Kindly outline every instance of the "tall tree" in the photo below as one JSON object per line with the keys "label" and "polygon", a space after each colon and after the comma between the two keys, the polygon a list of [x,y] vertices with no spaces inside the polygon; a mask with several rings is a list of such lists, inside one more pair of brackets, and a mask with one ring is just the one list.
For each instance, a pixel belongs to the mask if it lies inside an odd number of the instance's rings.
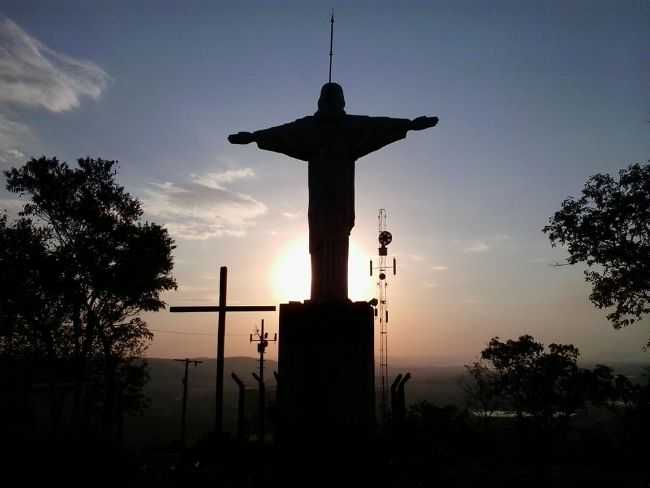
{"label": "tall tree", "polygon": [[31,219],[48,233],[47,248],[62,267],[62,299],[68,308],[68,326],[72,355],[75,363],[76,381],[74,406],[75,414],[80,416],[87,382],[99,361],[102,377],[103,419],[108,429],[115,419],[119,364],[139,357],[153,336],[139,314],[144,311],[155,311],[165,307],[160,293],[177,287],[171,273],[173,265],[172,252],[175,246],[167,231],[157,224],[141,221],[143,214],[141,203],[116,182],[118,162],[99,159],[79,159],[77,168],[53,158],[42,158],[29,160],[25,165],[5,172],[8,190],[29,198],[21,213],[23,217]]}
{"label": "tall tree", "polygon": [[562,202],[561,209],[552,216],[543,230],[548,236],[553,246],[565,245],[569,253],[567,264],[585,263],[588,268],[585,272],[586,281],[592,284],[591,301],[599,308],[614,308],[606,315],[616,329],[627,326],[639,320],[650,311],[650,164],[637,163],[619,171],[618,178],[605,174],[596,174],[588,179],[579,198],[569,197]]}

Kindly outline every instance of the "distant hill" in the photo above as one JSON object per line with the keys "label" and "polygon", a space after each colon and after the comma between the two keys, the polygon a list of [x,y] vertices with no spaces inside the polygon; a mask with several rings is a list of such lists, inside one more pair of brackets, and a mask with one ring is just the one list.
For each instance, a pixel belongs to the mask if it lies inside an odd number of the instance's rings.
{"label": "distant hill", "polygon": [[[151,379],[144,390],[152,403],[143,416],[127,418],[127,442],[137,446],[167,444],[179,438],[182,395],[182,381],[184,364],[168,359],[148,358]],[[391,380],[401,373],[411,372],[412,377],[406,388],[407,404],[427,401],[439,405],[455,404],[461,407],[464,403],[462,382],[466,374],[463,366],[420,366],[410,367],[408,363],[395,361],[390,370]],[[197,367],[190,366],[187,423],[189,440],[195,440],[214,428],[216,360],[211,358],[195,358],[205,361]],[[249,357],[231,357],[225,359],[224,398],[224,429],[234,433],[236,422],[237,388],[230,375],[233,371],[245,382],[249,391],[247,401],[247,416],[252,425],[257,412],[255,399],[257,385],[251,374],[258,371],[258,359]],[[616,373],[625,374],[635,381],[645,381],[642,370],[648,364],[636,363],[610,363]],[[275,382],[272,372],[277,370],[277,361],[265,361],[265,382],[269,391],[269,403],[273,403]],[[585,363],[580,366],[590,368],[596,364]],[[379,395],[380,382],[376,380],[376,388]]]}
{"label": "distant hill", "polygon": [[[147,358],[150,369],[150,380],[144,390],[150,401],[150,406],[143,415],[127,419],[127,441],[135,445],[164,444],[172,442],[179,438],[182,395],[182,381],[184,364],[170,359]],[[439,404],[462,404],[462,391],[459,382],[463,374],[463,367],[416,367],[391,370],[391,378],[410,370],[412,378],[407,387],[407,400],[409,404],[425,400]],[[216,360],[211,358],[195,358],[204,362],[196,367],[190,365],[189,375],[187,424],[189,440],[198,439],[214,426]],[[236,429],[237,387],[230,375],[234,371],[252,391],[247,406],[248,419],[252,423],[256,414],[255,392],[257,387],[251,373],[258,371],[258,359],[249,357],[231,357],[225,359],[224,398],[224,428],[232,433]],[[275,390],[275,381],[272,372],[277,370],[277,361],[265,361],[266,389]],[[270,401],[273,401],[273,393],[269,392]],[[379,380],[376,384],[379,393]]]}
{"label": "distant hill", "polygon": [[[133,416],[127,419],[127,442],[135,446],[158,445],[170,443],[178,439],[180,430],[182,398],[182,382],[184,371],[184,364],[170,359],[147,358],[150,374],[150,379],[145,388],[145,394],[150,398],[150,407],[140,416]],[[195,440],[214,428],[215,410],[215,394],[216,360],[211,358],[192,358],[204,361],[199,366],[189,366],[187,426],[188,441]],[[235,431],[237,404],[237,387],[230,374],[234,371],[244,382],[253,395],[257,388],[252,372],[258,372],[259,364],[257,358],[241,357],[225,358],[224,367],[224,428],[231,432]],[[271,402],[275,388],[273,371],[277,369],[277,361],[265,361],[265,381]],[[247,412],[251,422],[256,414],[256,404],[253,398],[247,402]]]}

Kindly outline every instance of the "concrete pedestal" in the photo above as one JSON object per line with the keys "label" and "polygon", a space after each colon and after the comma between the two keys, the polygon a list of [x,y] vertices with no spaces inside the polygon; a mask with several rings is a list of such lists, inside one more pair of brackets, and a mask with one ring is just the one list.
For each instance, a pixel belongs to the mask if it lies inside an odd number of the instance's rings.
{"label": "concrete pedestal", "polygon": [[331,303],[326,304],[293,302],[280,305],[278,385],[279,438],[284,441],[354,439],[368,438],[375,428],[374,356],[373,309],[367,302]]}

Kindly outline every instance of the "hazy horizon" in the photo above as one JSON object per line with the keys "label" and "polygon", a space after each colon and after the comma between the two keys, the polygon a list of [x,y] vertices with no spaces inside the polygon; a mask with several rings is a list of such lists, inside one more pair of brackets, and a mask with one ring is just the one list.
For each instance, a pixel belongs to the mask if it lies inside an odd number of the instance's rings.
{"label": "hazy horizon", "polygon": [[[410,358],[391,357],[389,364],[389,370],[409,368],[423,369],[448,368],[463,368],[479,357],[468,358],[464,360],[462,358],[428,357],[424,357]],[[608,366],[613,366],[616,373],[615,365],[623,365],[650,366],[650,359],[644,359],[639,360],[623,358],[592,358],[578,357],[578,365],[589,368],[598,364],[604,364]],[[259,357],[254,355],[236,355],[230,356],[226,355],[225,360],[239,360],[241,359],[259,361]],[[153,356],[146,354],[146,359],[157,360],[168,360],[179,359],[179,357],[171,356],[167,357],[163,356]],[[216,361],[215,356],[192,356],[188,359],[207,361]],[[270,361],[277,365],[277,357],[265,357],[265,362]]]}

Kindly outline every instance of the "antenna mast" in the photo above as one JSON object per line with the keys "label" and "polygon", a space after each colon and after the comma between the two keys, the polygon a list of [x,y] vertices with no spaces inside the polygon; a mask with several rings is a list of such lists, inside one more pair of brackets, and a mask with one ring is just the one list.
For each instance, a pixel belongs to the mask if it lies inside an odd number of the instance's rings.
{"label": "antenna mast", "polygon": [[[379,297],[375,309],[375,314],[378,318],[379,325],[380,345],[379,374],[381,382],[381,395],[380,399],[381,411],[384,422],[387,423],[389,416],[389,406],[388,395],[390,387],[388,382],[389,378],[388,363],[388,299],[387,290],[388,286],[387,273],[391,271],[395,276],[396,272],[396,260],[393,256],[392,264],[388,257],[388,251],[387,246],[392,242],[392,235],[387,229],[387,214],[385,209],[380,209],[378,216],[378,239],[380,246],[378,249],[378,260],[375,269],[379,272],[377,284]],[[373,276],[373,262],[371,259],[370,264],[370,275]]]}
{"label": "antenna mast", "polygon": [[332,77],[331,79],[332,67],[333,45],[333,37],[334,21],[333,10],[332,8],[331,17],[331,24],[330,37],[329,68],[329,82],[331,83]]}

